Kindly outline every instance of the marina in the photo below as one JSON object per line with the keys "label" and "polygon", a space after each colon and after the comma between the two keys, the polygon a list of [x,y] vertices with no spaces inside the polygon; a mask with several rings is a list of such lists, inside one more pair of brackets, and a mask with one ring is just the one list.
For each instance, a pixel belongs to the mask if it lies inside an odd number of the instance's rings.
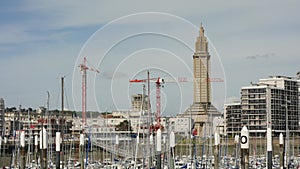
{"label": "marina", "polygon": [[[246,21],[248,25],[231,24],[238,18],[243,16],[214,4],[223,15],[230,16],[226,24],[218,14],[213,15],[222,26],[210,23],[190,12],[201,12],[192,8],[184,11],[200,25],[196,26],[185,18],[162,12],[135,12],[115,19],[108,23],[104,22],[98,23],[103,14],[111,12],[102,9],[90,15],[101,15],[94,24],[87,21],[82,24],[61,20],[62,28],[56,25],[68,10],[66,9],[48,11],[36,19],[37,21],[49,14],[55,15],[56,19],[47,19],[40,25],[29,22],[37,28],[31,30],[19,25],[23,30],[13,31],[13,39],[18,39],[19,34],[23,34],[16,46],[11,47],[15,42],[3,43],[0,50],[5,56],[20,51],[19,55],[31,55],[32,45],[36,46],[34,52],[44,55],[52,55],[48,62],[41,63],[36,55],[30,66],[18,65],[24,72],[32,67],[36,68],[26,75],[18,71],[23,77],[6,85],[0,96],[0,168],[7,169],[300,169],[300,71],[293,76],[277,75],[284,73],[279,69],[266,77],[265,69],[273,66],[277,70],[285,61],[273,59],[279,53],[284,56],[288,54],[297,56],[297,51],[288,51],[294,48],[284,46],[291,35],[278,40],[282,34],[273,20],[262,18],[260,24],[265,20],[272,23],[272,30],[266,29],[263,36],[247,16],[241,20]],[[226,79],[223,64],[218,52],[206,33],[206,28],[213,30],[219,28],[221,33],[215,35],[223,41],[222,52],[235,59],[227,61],[227,69],[234,70],[230,78]],[[75,45],[82,44],[73,67],[73,72],[57,78],[59,71],[71,62],[63,58],[69,55],[75,56],[74,52],[64,53]],[[40,13],[51,4],[22,8],[22,3],[16,9],[12,7],[2,13],[15,9],[22,14],[34,9]],[[236,85],[230,84],[227,90],[227,83],[234,81],[243,85],[234,97],[228,95]],[[85,21],[91,18],[77,12],[68,17],[80,20],[81,14]],[[265,40],[270,39],[279,43],[274,46],[268,46]],[[7,24],[1,32],[9,32],[14,29]],[[250,72],[260,72],[263,78],[256,76],[249,76]],[[35,77],[34,73],[44,69],[48,67],[42,75]],[[241,54],[246,54],[247,63],[243,65]],[[19,90],[23,85],[28,85],[26,92]],[[15,104],[19,98],[18,107],[11,106],[12,99]],[[54,83],[48,79],[58,82],[58,89],[53,87]],[[287,22],[292,22],[290,18],[283,23],[292,30]],[[242,34],[247,34],[250,40],[242,39]],[[81,31],[90,37],[77,36]],[[71,42],[82,38],[87,42]],[[253,50],[259,54],[251,53],[250,48],[257,45]],[[113,4],[113,9],[125,6]],[[258,10],[258,6],[243,7]],[[50,28],[43,32],[43,24]],[[59,61],[51,62],[59,54]],[[4,75],[8,68],[5,64],[0,66],[5,68]],[[83,4],[71,8],[84,8]],[[55,80],[49,74],[55,72]],[[27,102],[36,101],[39,106]],[[257,70],[253,65],[264,67]],[[72,98],[66,96],[71,90]],[[239,46],[244,44],[244,49],[239,50]],[[283,3],[276,8],[282,10]],[[83,14],[91,12],[85,8]],[[16,93],[21,96],[9,97]],[[10,108],[5,105],[7,98]],[[30,107],[22,107],[23,102]],[[270,14],[276,17],[277,11]],[[246,10],[238,8],[239,13]],[[8,70],[14,72],[12,65]],[[247,81],[252,81],[247,85],[243,84]],[[273,33],[274,38],[267,37]],[[48,48],[54,51],[45,52]],[[33,11],[30,16],[37,15]],[[255,35],[260,38],[251,39]],[[60,8],[57,4],[53,9]],[[40,44],[47,47],[39,48]],[[1,84],[7,82],[2,79]],[[11,86],[17,89],[10,90]],[[208,22],[203,24],[200,20]],[[15,15],[11,13],[9,18]]]}
{"label": "marina", "polygon": [[[114,168],[119,169],[139,168],[156,168],[157,154],[155,147],[151,141],[149,148],[146,144],[146,138],[132,136],[128,133],[116,132],[104,132],[100,135],[96,133],[85,134],[86,138],[84,144],[84,150],[80,151],[79,147],[80,137],[72,137],[63,141],[63,145],[60,157],[64,157],[60,163],[60,168],[81,168],[80,158],[83,158],[83,162],[84,168]],[[218,168],[241,168],[241,142],[236,142],[235,138],[220,138],[218,157],[213,154],[209,154],[209,139],[204,140],[197,136],[193,139],[183,138],[175,140],[176,146],[171,145],[170,134],[164,132],[163,136],[161,158],[161,165],[163,169],[172,168],[215,168],[215,162],[218,161]],[[19,142],[21,139],[17,137],[14,141],[9,139],[1,143],[1,164],[5,164],[6,168],[19,168],[21,164],[20,160],[25,159],[26,168],[41,168],[41,149],[34,146],[34,137],[30,140],[26,140],[25,153],[22,158],[22,147]],[[266,168],[267,161],[266,150],[266,138],[248,138],[251,140],[249,152],[249,168]],[[290,148],[291,152],[287,164],[292,168],[296,168],[300,166],[299,144],[298,142],[299,138],[290,138],[292,143]],[[273,138],[273,145],[272,168],[279,169],[282,151],[280,145],[279,138]],[[47,157],[47,168],[56,168],[55,161],[57,157],[54,150],[55,144],[53,139],[49,139],[46,151]],[[146,149],[152,151],[152,166],[149,167],[148,156],[145,155]],[[216,156],[219,159],[215,161]],[[16,152],[12,154],[9,152]]]}
{"label": "marina", "polygon": [[[219,169],[258,168],[279,169],[284,167],[291,168],[300,168],[299,142],[300,138],[296,125],[299,111],[298,102],[290,98],[298,98],[300,79],[278,76],[262,79],[256,84],[242,88],[241,103],[226,105],[223,114],[214,106],[211,100],[211,82],[223,82],[223,79],[210,79],[210,56],[208,50],[208,44],[202,24],[195,45],[195,52],[193,56],[194,66],[194,94],[194,101],[184,112],[172,117],[162,116],[161,107],[161,90],[165,83],[174,82],[186,82],[190,80],[185,78],[171,79],[158,77],[150,78],[150,70],[145,71],[147,79],[131,79],[128,83],[143,83],[143,93],[132,95],[132,110],[105,112],[87,112],[87,71],[100,72],[96,69],[87,65],[87,58],[84,57],[83,63],[79,65],[82,77],[82,112],[64,110],[64,77],[61,78],[61,110],[49,110],[49,103],[50,95],[47,91],[47,108],[41,107],[35,110],[18,108],[6,109],[2,108],[2,125],[5,129],[0,140],[1,163],[4,168],[39,168],[43,169],[50,168],[81,168],[144,169],[177,169],[181,168],[196,169]],[[156,111],[152,112],[150,104],[150,88],[151,84],[155,84],[155,92]],[[203,82],[199,79],[208,79]],[[285,116],[279,114],[284,112]]]}

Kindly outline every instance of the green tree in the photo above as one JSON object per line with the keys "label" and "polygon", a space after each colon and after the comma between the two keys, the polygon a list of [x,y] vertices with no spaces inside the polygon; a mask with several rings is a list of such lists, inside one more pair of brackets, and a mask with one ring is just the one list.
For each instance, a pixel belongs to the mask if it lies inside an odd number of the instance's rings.
{"label": "green tree", "polygon": [[124,120],[124,121],[120,123],[120,124],[116,126],[116,130],[119,131],[132,131],[132,128],[130,122],[126,120]]}

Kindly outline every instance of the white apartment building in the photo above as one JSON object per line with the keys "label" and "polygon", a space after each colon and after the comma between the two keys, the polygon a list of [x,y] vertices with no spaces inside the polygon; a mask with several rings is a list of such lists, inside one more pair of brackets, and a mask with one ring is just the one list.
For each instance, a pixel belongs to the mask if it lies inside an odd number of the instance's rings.
{"label": "white apartment building", "polygon": [[3,98],[0,98],[0,137],[4,136],[5,132],[5,117],[4,119],[5,113],[5,103]]}
{"label": "white apartment building", "polygon": [[251,84],[251,86],[241,87],[241,99],[240,103],[227,104],[224,108],[225,130],[227,134],[233,136],[240,133],[241,128],[244,124],[248,127],[251,136],[265,136],[267,127],[271,127],[274,136],[279,136],[280,133],[286,134],[287,128],[290,134],[299,134],[299,127],[300,123],[299,116],[299,86],[300,82],[299,79],[285,76],[271,76],[271,77],[259,80],[258,84]]}
{"label": "white apartment building", "polygon": [[132,111],[137,111],[148,110],[148,97],[147,95],[139,94],[134,94],[136,95],[132,95],[131,98],[132,107]]}
{"label": "white apartment building", "polygon": [[241,119],[241,103],[239,102],[237,103],[225,104],[224,109],[224,115],[225,123],[224,127],[225,132],[228,136],[233,138],[234,136],[235,135],[241,131],[242,124]]}
{"label": "white apartment building", "polygon": [[174,132],[176,134],[178,134],[185,137],[189,137],[190,133],[191,135],[191,130],[193,126],[194,120],[192,118],[184,117],[171,117],[173,118],[169,118],[169,124],[170,130]]}

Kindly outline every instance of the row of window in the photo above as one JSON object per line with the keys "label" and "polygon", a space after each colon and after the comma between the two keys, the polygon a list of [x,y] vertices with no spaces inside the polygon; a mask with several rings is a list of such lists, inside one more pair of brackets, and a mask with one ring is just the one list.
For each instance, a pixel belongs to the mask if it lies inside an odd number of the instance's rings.
{"label": "row of window", "polygon": [[242,94],[251,93],[266,93],[266,88],[262,88],[260,89],[248,89],[242,90]]}

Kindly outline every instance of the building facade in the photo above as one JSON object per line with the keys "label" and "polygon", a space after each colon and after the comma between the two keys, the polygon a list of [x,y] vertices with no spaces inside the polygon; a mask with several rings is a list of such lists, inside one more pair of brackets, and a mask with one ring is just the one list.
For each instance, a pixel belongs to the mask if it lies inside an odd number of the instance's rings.
{"label": "building facade", "polygon": [[279,76],[273,76],[265,79],[260,79],[258,85],[266,85],[267,87],[266,95],[267,99],[267,108],[266,106],[267,114],[267,125],[271,125],[272,131],[274,131],[276,136],[281,132],[285,133],[288,129],[290,133],[299,133],[299,93],[299,80],[293,77]]}
{"label": "building facade", "polygon": [[148,96],[146,95],[140,94],[136,94],[131,96],[132,97],[131,99],[132,107],[132,111],[137,111],[148,110]]}
{"label": "building facade", "polygon": [[226,122],[225,125],[225,133],[229,136],[227,137],[235,138],[233,137],[241,131],[242,124],[241,117],[242,113],[241,107],[241,103],[234,103],[230,104],[225,104],[224,109],[224,118]]}
{"label": "building facade", "polygon": [[177,134],[182,136],[185,137],[190,138],[191,130],[193,123],[193,119],[185,117],[171,117],[173,118],[169,118],[169,124],[170,130]]}
{"label": "building facade", "polygon": [[3,98],[0,98],[0,136],[3,137],[5,133],[5,103]]}
{"label": "building facade", "polygon": [[249,128],[250,136],[260,137],[258,136],[265,136],[267,127],[271,127],[274,136],[279,136],[280,133],[286,134],[288,130],[288,132],[292,134],[299,134],[299,80],[295,78],[282,76],[274,76],[264,79],[260,79],[257,84],[251,84],[251,86],[243,87],[241,89],[241,101],[240,105],[238,104],[226,106],[225,107],[226,128],[229,135],[234,133],[240,130],[243,125],[245,125]]}

